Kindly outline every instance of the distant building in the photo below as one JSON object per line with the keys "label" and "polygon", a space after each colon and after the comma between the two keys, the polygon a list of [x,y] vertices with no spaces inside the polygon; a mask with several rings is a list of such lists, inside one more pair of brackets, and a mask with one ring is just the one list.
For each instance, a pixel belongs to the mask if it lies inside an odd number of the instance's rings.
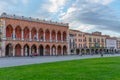
{"label": "distant building", "polygon": [[74,36],[75,45],[73,45],[77,48],[84,48],[86,46],[85,41],[85,37],[84,32],[83,32],[76,30],[69,30],[69,34]]}
{"label": "distant building", "polygon": [[117,48],[120,49],[120,38],[117,38]]}
{"label": "distant building", "polygon": [[95,47],[99,47],[97,48],[102,47],[106,47],[105,41],[106,43],[105,39],[106,41],[106,37],[104,35],[103,36],[101,32],[94,32],[92,33],[85,33],[85,37],[86,45],[87,48]]}
{"label": "distant building", "polygon": [[69,34],[69,44],[70,54],[74,54],[75,46],[75,41],[74,34]]}
{"label": "distant building", "polygon": [[117,38],[115,37],[106,36],[106,48],[109,49],[117,49]]}

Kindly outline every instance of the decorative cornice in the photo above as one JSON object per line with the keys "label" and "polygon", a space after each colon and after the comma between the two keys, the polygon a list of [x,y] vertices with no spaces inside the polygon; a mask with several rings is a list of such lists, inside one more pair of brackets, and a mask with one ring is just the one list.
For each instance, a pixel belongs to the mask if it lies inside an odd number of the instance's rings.
{"label": "decorative cornice", "polygon": [[12,19],[23,20],[28,21],[41,23],[48,24],[54,24],[55,25],[68,27],[70,25],[68,23],[64,23],[54,22],[50,20],[49,21],[47,20],[41,20],[37,18],[36,19],[31,17],[26,17],[22,16],[12,15],[6,13],[2,13],[0,17],[1,18],[8,18]]}

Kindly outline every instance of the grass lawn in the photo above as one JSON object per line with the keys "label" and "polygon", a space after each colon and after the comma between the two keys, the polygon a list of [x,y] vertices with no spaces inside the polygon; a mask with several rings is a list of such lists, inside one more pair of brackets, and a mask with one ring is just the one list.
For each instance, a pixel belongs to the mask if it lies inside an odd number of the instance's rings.
{"label": "grass lawn", "polygon": [[120,57],[113,57],[109,58],[101,58],[93,59],[77,60],[68,61],[56,62],[50,63],[38,64],[23,66],[13,67],[5,68],[1,68],[0,71],[0,80],[120,80]]}

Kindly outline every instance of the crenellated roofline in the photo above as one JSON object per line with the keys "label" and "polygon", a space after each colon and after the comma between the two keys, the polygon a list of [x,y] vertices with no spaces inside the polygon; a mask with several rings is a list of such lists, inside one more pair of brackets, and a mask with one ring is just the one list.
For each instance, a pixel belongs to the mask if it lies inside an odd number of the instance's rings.
{"label": "crenellated roofline", "polygon": [[47,24],[51,24],[55,25],[68,27],[70,25],[68,23],[64,23],[60,22],[62,23],[58,22],[54,22],[50,20],[41,20],[38,18],[26,17],[22,16],[12,15],[6,13],[2,13],[0,17],[1,18],[8,18],[13,19],[22,20],[34,22],[42,23]]}

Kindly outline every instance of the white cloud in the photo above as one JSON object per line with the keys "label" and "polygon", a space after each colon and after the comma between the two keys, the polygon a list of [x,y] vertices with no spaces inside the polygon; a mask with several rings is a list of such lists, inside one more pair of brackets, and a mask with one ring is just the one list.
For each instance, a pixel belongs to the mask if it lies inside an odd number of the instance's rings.
{"label": "white cloud", "polygon": [[28,4],[29,0],[22,0],[22,2],[24,5]]}
{"label": "white cloud", "polygon": [[79,22],[75,21],[71,21],[73,22],[69,25],[70,27],[71,28],[77,30],[81,30],[85,32],[91,31],[90,30],[95,28],[95,26],[93,25],[83,24]]}
{"label": "white cloud", "polygon": [[22,13],[23,11],[24,10],[20,7],[26,6],[28,4],[30,0],[0,0],[0,14],[4,12],[11,14],[17,14],[18,15]]}
{"label": "white cloud", "polygon": [[93,25],[89,25],[85,24],[87,25],[83,24],[81,25],[80,26],[79,24],[78,29],[83,31],[86,32],[91,30],[95,28],[95,26]]}
{"label": "white cloud", "polygon": [[107,30],[103,30],[101,31],[105,34],[108,34],[112,36],[113,37],[117,37],[115,36],[120,37],[120,34],[116,32]]}
{"label": "white cloud", "polygon": [[49,2],[48,3],[43,5],[43,8],[47,10],[49,12],[57,12],[62,9],[63,9],[63,7],[65,4],[66,0],[49,0]]}
{"label": "white cloud", "polygon": [[70,7],[67,11],[67,13],[70,13],[76,10],[76,8],[74,7]]}
{"label": "white cloud", "polygon": [[98,30],[99,31],[105,29],[103,30],[107,30],[118,33],[119,34],[120,34],[118,29],[120,26],[120,21],[114,12],[114,10],[112,10],[112,8],[108,6],[112,1],[115,1],[113,0],[77,0],[76,2],[71,5],[73,6],[71,6],[67,9],[66,13],[62,14],[60,18],[61,21],[68,22],[70,24],[70,28],[74,29],[78,29],[82,31],[93,31],[96,30],[94,31]]}
{"label": "white cloud", "polygon": [[[91,1],[93,3],[97,3],[105,5],[109,4],[115,0],[92,0]],[[89,2],[90,0],[88,0]]]}

